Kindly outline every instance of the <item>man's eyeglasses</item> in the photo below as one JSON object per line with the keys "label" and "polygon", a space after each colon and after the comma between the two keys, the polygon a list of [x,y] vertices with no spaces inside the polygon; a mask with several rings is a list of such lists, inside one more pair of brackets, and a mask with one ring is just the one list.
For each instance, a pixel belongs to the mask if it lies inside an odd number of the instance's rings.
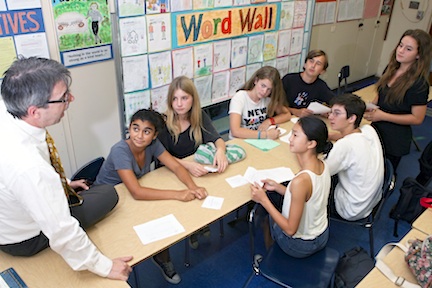
{"label": "man's eyeglasses", "polygon": [[332,111],[328,114],[331,114],[336,117],[338,117],[340,115],[347,114],[345,112],[341,112],[336,110],[337,111]]}
{"label": "man's eyeglasses", "polygon": [[68,91],[67,90],[59,100],[50,100],[46,102],[47,104],[62,103],[69,103],[70,97],[70,92]]}

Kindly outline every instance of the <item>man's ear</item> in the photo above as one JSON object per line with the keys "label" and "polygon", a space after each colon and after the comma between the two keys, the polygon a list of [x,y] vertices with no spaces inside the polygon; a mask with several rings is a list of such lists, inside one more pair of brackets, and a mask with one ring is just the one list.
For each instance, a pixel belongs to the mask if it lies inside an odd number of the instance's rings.
{"label": "man's ear", "polygon": [[349,123],[355,123],[356,119],[357,119],[357,115],[353,114],[348,118]]}
{"label": "man's ear", "polygon": [[39,109],[38,107],[31,105],[33,106],[28,107],[27,111],[27,115],[25,116],[33,118],[38,119],[40,118],[40,114]]}

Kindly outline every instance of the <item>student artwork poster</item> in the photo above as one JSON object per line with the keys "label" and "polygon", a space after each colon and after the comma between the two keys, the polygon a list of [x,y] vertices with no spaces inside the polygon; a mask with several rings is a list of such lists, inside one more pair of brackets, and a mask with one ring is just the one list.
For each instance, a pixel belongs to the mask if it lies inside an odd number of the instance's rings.
{"label": "student artwork poster", "polygon": [[279,30],[277,49],[277,57],[280,57],[289,55],[290,50],[291,38],[291,30],[281,30],[280,32]]}
{"label": "student artwork poster", "polygon": [[249,64],[263,61],[263,48],[264,36],[265,35],[261,34],[260,35],[256,35],[252,36],[249,37],[248,48],[248,56],[247,63]]}
{"label": "student artwork poster", "polygon": [[247,59],[247,55],[248,39],[247,37],[243,37],[241,38],[233,39],[231,43],[231,67],[234,68],[246,65]]}
{"label": "student artwork poster", "polygon": [[160,113],[165,113],[167,109],[167,97],[169,85],[167,85],[160,87],[151,89],[151,95],[152,109],[159,112]]}
{"label": "student artwork poster", "polygon": [[281,3],[281,7],[280,24],[279,29],[283,30],[284,29],[288,29],[292,28],[293,24],[294,6],[294,2],[283,2]]}
{"label": "student artwork poster", "polygon": [[289,58],[288,56],[284,56],[284,57],[277,58],[276,64],[274,67],[278,70],[280,75],[284,75],[288,74],[289,70],[288,68],[289,66]]}
{"label": "student artwork poster", "polygon": [[146,14],[151,14],[166,13],[170,11],[169,4],[169,0],[146,0]]}
{"label": "student artwork poster", "polygon": [[150,90],[144,90],[146,91],[142,91],[124,94],[125,114],[125,127],[128,127],[130,119],[133,114],[140,109],[147,109],[151,106],[150,95]]}
{"label": "student artwork poster", "polygon": [[212,103],[212,90],[211,92],[212,86],[212,75],[207,75],[209,76],[198,77],[200,78],[194,78],[194,84],[197,90],[200,100],[201,106],[203,106],[208,105]]}
{"label": "student artwork poster", "polygon": [[147,29],[148,49],[149,53],[162,51],[171,49],[171,22],[170,13],[162,13],[164,14],[147,15]]}
{"label": "student artwork poster", "polygon": [[233,5],[233,0],[214,0],[215,2],[214,1],[214,5],[215,9],[217,7],[228,7]]}
{"label": "student artwork poster", "polygon": [[145,14],[145,5],[144,0],[120,0],[122,1],[117,1],[118,5],[118,11],[119,17],[125,17],[143,15]]}
{"label": "student artwork poster", "polygon": [[241,88],[244,84],[246,80],[246,68],[245,66],[233,69],[230,70],[230,77],[229,96],[231,97],[235,94],[237,90]]}
{"label": "student artwork poster", "polygon": [[233,0],[233,6],[242,6],[250,4],[250,0]]}
{"label": "student artwork poster", "polygon": [[147,53],[147,41],[146,24],[146,20],[144,16],[139,17],[135,17],[123,18],[119,20],[120,39],[121,47],[121,53],[122,57],[142,54]]}
{"label": "student artwork poster", "polygon": [[307,1],[295,1],[294,8],[293,28],[304,27],[306,18],[307,6]]}
{"label": "student artwork poster", "polygon": [[170,50],[165,52],[157,53],[149,55],[149,62],[151,82],[151,86],[154,88],[162,86],[167,85],[172,82],[172,69],[171,54]]}
{"label": "student artwork poster", "polygon": [[262,63],[254,63],[246,66],[246,78],[244,79],[250,79],[255,72],[262,67]]}
{"label": "student artwork poster", "polygon": [[192,10],[193,6],[192,5],[192,0],[171,0],[170,5],[170,10],[173,12],[189,10]]}
{"label": "student artwork poster", "polygon": [[221,71],[223,72],[214,73],[213,76],[212,97],[212,102],[216,102],[225,99],[227,99],[229,95],[229,83],[230,71]]}
{"label": "student artwork poster", "polygon": [[264,61],[262,62],[263,66],[267,66],[276,67],[276,59],[272,59],[270,60]]}
{"label": "student artwork poster", "polygon": [[301,66],[300,65],[301,54],[299,54],[295,55],[289,56],[289,65],[288,67],[289,73],[293,73],[298,72]]}
{"label": "student artwork poster", "polygon": [[189,78],[193,78],[194,76],[193,65],[193,48],[191,47],[186,47],[188,48],[174,50],[172,51],[173,71],[173,78],[175,78],[179,76],[185,76]]}
{"label": "student artwork poster", "polygon": [[301,53],[303,42],[304,32],[302,28],[297,28],[299,29],[292,29],[291,40],[290,55]]}
{"label": "student artwork poster", "polygon": [[106,0],[99,0],[85,1],[71,0],[66,2],[59,0],[53,0],[53,8],[54,18],[59,48],[61,52],[103,45],[112,43],[110,16]]}
{"label": "student artwork poster", "polygon": [[214,0],[193,0],[193,9],[196,10],[212,8],[214,7]]}
{"label": "student artwork poster", "polygon": [[124,57],[122,58],[123,70],[124,92],[130,92],[140,90],[149,89],[149,81],[148,77],[149,73],[148,68],[148,59],[147,55],[137,55],[139,56]]}
{"label": "student artwork poster", "polygon": [[230,67],[230,62],[231,44],[231,40],[224,40],[222,41],[218,41],[213,43],[213,49],[214,53],[213,58],[213,72],[217,72],[229,69]]}
{"label": "student artwork poster", "polygon": [[263,57],[264,61],[267,61],[276,58],[277,50],[278,33],[276,32],[269,32],[264,34],[264,44]]}
{"label": "student artwork poster", "polygon": [[212,67],[213,63],[212,64],[213,54],[213,46],[210,42],[209,44],[205,44],[199,45],[194,46],[194,73],[195,77],[201,77],[206,75],[210,75],[212,71]]}

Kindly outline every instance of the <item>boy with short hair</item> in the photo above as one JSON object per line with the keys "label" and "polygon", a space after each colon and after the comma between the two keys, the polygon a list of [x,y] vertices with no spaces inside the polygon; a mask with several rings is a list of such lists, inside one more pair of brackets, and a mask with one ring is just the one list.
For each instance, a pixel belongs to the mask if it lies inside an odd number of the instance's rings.
{"label": "boy with short hair", "polygon": [[359,97],[350,93],[334,97],[331,102],[331,111],[329,117],[331,128],[339,133],[329,135],[330,140],[340,139],[335,142],[333,147],[325,161],[328,164],[331,176],[337,174],[338,178],[337,184],[331,186],[335,188],[331,193],[329,202],[330,210],[330,216],[339,216],[347,220],[354,221],[368,216],[374,207],[381,199],[381,188],[383,183],[384,173],[384,162],[382,145],[378,135],[374,128],[367,124],[360,127],[359,126],[366,108],[364,101]]}

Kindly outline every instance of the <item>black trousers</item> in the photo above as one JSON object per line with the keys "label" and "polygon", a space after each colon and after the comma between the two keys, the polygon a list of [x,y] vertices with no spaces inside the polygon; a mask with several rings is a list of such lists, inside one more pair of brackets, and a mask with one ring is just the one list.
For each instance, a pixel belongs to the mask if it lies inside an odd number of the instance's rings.
{"label": "black trousers", "polygon": [[[118,197],[117,193],[112,185],[94,185],[88,190],[80,193],[84,200],[81,206],[70,207],[71,215],[77,219],[83,229],[89,228],[90,227],[98,222],[115,207],[118,201]],[[14,256],[31,256],[49,247],[49,240],[41,231],[40,234],[34,237],[18,243],[0,245],[0,250]]]}

